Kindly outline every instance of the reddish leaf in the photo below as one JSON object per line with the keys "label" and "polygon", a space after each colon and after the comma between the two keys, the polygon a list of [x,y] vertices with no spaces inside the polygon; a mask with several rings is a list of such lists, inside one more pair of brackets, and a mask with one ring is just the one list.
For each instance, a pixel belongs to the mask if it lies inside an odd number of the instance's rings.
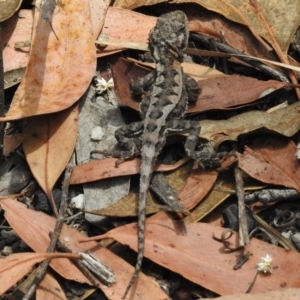
{"label": "reddish leaf", "polygon": [[[255,239],[251,239],[251,244],[246,247],[245,251],[250,251],[251,255],[249,261],[244,264],[241,269],[233,270],[233,267],[237,261],[238,257],[236,253],[226,251],[221,243],[213,239],[213,235],[220,237],[224,229],[216,226],[204,223],[186,223],[174,221],[157,221],[153,222],[147,222],[146,231],[145,254],[146,257],[167,268],[180,274],[186,278],[200,285],[221,295],[240,293],[245,292],[248,288],[256,273],[256,265],[260,262],[260,258],[270,254],[273,260],[272,264],[273,268],[272,274],[268,275],[264,274],[259,274],[250,293],[262,293],[270,290],[280,290],[282,286],[289,287],[300,287],[300,254],[293,251],[289,251]],[[136,224],[129,224],[110,231],[104,235],[100,236],[102,238],[112,238],[124,244],[128,245],[135,250],[137,249],[137,231]],[[231,247],[236,247],[237,239],[235,235],[230,239]]]}
{"label": "reddish leaf", "polygon": [[75,258],[77,255],[66,253],[20,253],[16,254],[12,254],[7,257],[2,257],[0,260],[0,283],[1,281],[0,290],[0,296],[4,293],[21,279],[28,273],[29,273],[32,268],[35,264],[40,262],[46,259],[52,258],[71,257]]}
{"label": "reddish leaf", "polygon": [[251,148],[247,147],[245,148],[245,152],[241,155],[239,155],[239,167],[252,177],[263,182],[272,184],[281,185],[291,188],[293,188],[300,192],[300,170],[297,158],[296,157],[296,146],[292,141],[279,137],[269,136],[261,136],[254,139],[253,143],[251,143]]}
{"label": "reddish leaf", "polygon": [[[79,165],[74,167],[72,173],[70,180],[70,184],[78,184],[97,180],[106,178],[136,174],[140,173],[140,159],[135,159],[123,162],[117,167],[115,166],[116,158],[106,158],[108,159],[94,160],[89,162],[85,164]],[[177,168],[183,164],[188,160],[183,159],[172,165],[165,165],[161,164],[157,165],[154,169],[156,171],[169,171]]]}
{"label": "reddish leaf", "polygon": [[228,77],[219,77],[198,81],[198,83],[201,88],[201,92],[195,105],[189,108],[189,112],[200,112],[215,109],[221,109],[245,105],[257,100],[279,89],[291,87],[289,83],[282,82],[274,80],[262,81],[250,77],[236,76],[232,76]]}
{"label": "reddish leaf", "polygon": [[55,10],[51,19],[51,27],[48,21],[42,18],[40,5],[41,1],[36,1],[34,6],[37,6],[34,16],[34,25],[31,51],[29,60],[25,75],[15,94],[7,116],[0,119],[3,121],[13,120],[21,118],[60,111],[69,107],[77,101],[83,94],[89,85],[95,70],[96,63],[95,48],[93,39],[89,8],[89,2],[86,0],[67,0],[62,3],[58,2]]}
{"label": "reddish leaf", "polygon": [[[25,205],[10,199],[0,199],[0,204],[5,211],[5,217],[9,224],[25,243],[37,252],[45,252],[49,244],[49,232],[53,231],[56,220],[46,214],[28,209]],[[99,286],[108,298],[114,300],[120,300],[123,295],[133,273],[134,268],[123,260],[106,249],[102,247],[95,242],[81,243],[77,241],[86,237],[81,234],[75,229],[64,225],[61,233],[60,240],[70,249],[74,252],[83,251],[89,251],[110,268],[116,274],[117,282],[112,286],[108,287],[99,281]],[[131,299],[164,300],[168,299],[167,295],[149,278],[141,273],[135,292],[135,296],[128,295],[125,299]],[[89,283],[83,274],[67,259],[56,259],[51,261],[50,266],[57,272],[66,279],[73,280],[84,283]]]}
{"label": "reddish leaf", "polygon": [[[274,80],[262,81],[250,77],[236,76],[227,76],[219,74],[216,78],[212,69],[196,67],[191,64],[183,64],[183,68],[186,73],[198,81],[198,85],[202,89],[197,101],[188,107],[188,113],[200,112],[215,109],[224,109],[232,107],[241,106],[251,103],[273,92],[283,88],[289,88],[291,84]],[[110,60],[112,67],[113,74],[115,79],[116,93],[123,103],[132,108],[138,110],[139,103],[132,98],[132,94],[130,91],[130,80],[146,75],[149,71],[145,68],[140,67],[131,62],[124,60],[124,59],[112,57]],[[201,76],[207,79],[199,80],[199,76]]]}

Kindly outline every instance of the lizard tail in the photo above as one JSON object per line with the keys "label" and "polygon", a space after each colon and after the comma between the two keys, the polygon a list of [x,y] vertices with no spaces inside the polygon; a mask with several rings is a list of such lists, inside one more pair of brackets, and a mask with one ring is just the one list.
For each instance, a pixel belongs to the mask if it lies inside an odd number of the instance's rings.
{"label": "lizard tail", "polygon": [[138,211],[139,217],[137,226],[138,230],[138,252],[137,259],[134,272],[122,298],[123,299],[125,299],[128,293],[131,288],[135,283],[140,273],[144,255],[145,230],[145,222],[146,216],[145,209],[146,205],[147,193],[140,193],[139,202],[139,213]]}

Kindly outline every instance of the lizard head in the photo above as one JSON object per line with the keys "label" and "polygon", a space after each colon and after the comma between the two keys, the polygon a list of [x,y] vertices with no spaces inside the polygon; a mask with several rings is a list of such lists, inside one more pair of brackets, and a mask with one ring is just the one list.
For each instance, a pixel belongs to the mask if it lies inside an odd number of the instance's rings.
{"label": "lizard head", "polygon": [[188,31],[187,18],[184,12],[178,10],[176,11],[170,12],[162,15],[158,18],[155,26],[150,32],[149,37],[151,48],[152,55],[156,58],[154,52],[156,47],[165,48],[165,50],[169,50],[175,57],[181,61],[183,56],[183,51],[186,47],[188,42]]}

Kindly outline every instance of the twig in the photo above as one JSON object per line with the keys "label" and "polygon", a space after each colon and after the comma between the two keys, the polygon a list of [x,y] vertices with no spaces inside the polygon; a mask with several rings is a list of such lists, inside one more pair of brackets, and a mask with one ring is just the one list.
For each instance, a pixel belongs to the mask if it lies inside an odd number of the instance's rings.
{"label": "twig", "polygon": [[[71,163],[69,163],[66,168],[62,189],[62,197],[58,217],[55,226],[54,232],[50,233],[51,237],[50,244],[46,252],[54,252],[63,224],[64,217],[67,207],[68,191],[71,174],[72,170]],[[36,278],[26,294],[23,298],[23,300],[29,300],[32,296],[36,289],[38,285],[46,274],[48,266],[50,262],[50,259],[43,261],[39,267],[36,274]]]}
{"label": "twig", "polygon": [[[4,86],[4,76],[3,57],[3,49],[1,33],[1,31],[2,29],[0,25],[0,117],[4,117],[5,109],[5,105]],[[0,163],[2,162],[3,156],[3,149],[4,129],[4,122],[0,122]]]}
{"label": "twig", "polygon": [[244,246],[249,243],[248,225],[246,215],[245,203],[244,196],[244,185],[242,177],[242,173],[238,166],[236,166],[235,169],[235,174],[236,190],[238,199],[239,219],[239,244],[240,246]]}

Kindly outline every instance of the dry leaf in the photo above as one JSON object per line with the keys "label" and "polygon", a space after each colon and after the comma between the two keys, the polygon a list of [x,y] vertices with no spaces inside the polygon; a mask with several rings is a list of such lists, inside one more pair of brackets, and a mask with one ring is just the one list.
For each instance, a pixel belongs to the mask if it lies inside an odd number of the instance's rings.
{"label": "dry leaf", "polygon": [[0,295],[2,295],[11,287],[15,284],[21,279],[28,273],[29,273],[32,268],[35,264],[47,259],[51,258],[55,258],[70,257],[75,258],[75,257],[79,258],[80,256],[75,254],[63,253],[19,253],[17,254],[12,254],[7,257],[1,257],[0,262],[0,279],[1,283],[0,288]]}
{"label": "dry leaf", "polygon": [[42,299],[49,300],[67,300],[67,299],[62,289],[56,279],[48,272],[46,274],[37,288],[36,293],[36,299],[39,300],[44,300]]}
{"label": "dry leaf", "polygon": [[236,140],[240,136],[255,131],[259,129],[263,131],[268,130],[290,137],[298,131],[300,127],[300,103],[299,101],[284,108],[278,109],[271,113],[260,111],[252,111],[240,114],[227,120],[205,120],[201,121],[201,137],[208,139],[217,147],[223,142],[229,140]]}
{"label": "dry leaf", "polygon": [[[25,205],[10,199],[0,199],[0,204],[5,211],[5,217],[9,224],[25,243],[36,252],[45,252],[50,242],[49,232],[53,231],[55,225],[56,219],[41,212],[34,211],[29,209]],[[99,281],[99,286],[108,298],[112,300],[120,300],[123,295],[129,281],[133,273],[134,268],[123,260],[106,249],[102,247],[95,242],[81,243],[77,241],[86,237],[80,233],[75,229],[64,225],[59,239],[70,249],[76,253],[79,251],[89,251],[110,268],[116,274],[117,282],[112,286],[108,287],[104,285]],[[130,298],[130,292],[126,299],[135,300],[145,299],[150,300],[168,300],[168,296],[164,293],[154,281],[143,274],[140,274],[135,296]],[[83,274],[76,268],[74,264],[67,259],[55,259],[50,262],[50,266],[63,277],[70,280],[74,280],[83,283],[89,283]]]}
{"label": "dry leaf", "polygon": [[[219,72],[220,75],[217,78],[213,69],[193,64],[186,64],[182,64],[184,72],[198,81],[201,92],[196,103],[188,107],[188,113],[200,112],[213,109],[222,109],[237,106],[241,106],[253,102],[279,89],[288,88],[290,84],[274,80],[262,81],[250,77],[236,76],[227,76]],[[112,66],[112,70],[115,82],[116,93],[122,102],[133,109],[138,110],[140,98],[133,99],[130,89],[130,80],[134,80],[145,75],[149,72],[147,69],[138,66],[121,58],[111,58],[109,61]]]}
{"label": "dry leaf", "polygon": [[[218,172],[211,170],[203,170],[198,168],[193,170],[187,179],[185,186],[181,190],[178,194],[178,197],[182,205],[188,210],[193,209],[207,194],[214,184],[218,176]],[[149,222],[156,221],[162,221],[169,220],[169,216],[165,211],[160,211],[154,215],[149,218]]]}
{"label": "dry leaf", "polygon": [[267,136],[260,136],[253,139],[250,147],[246,147],[245,152],[239,156],[239,167],[252,177],[263,182],[278,185],[283,185],[283,186],[296,189],[300,194],[300,170],[298,161],[296,155],[297,147],[293,142],[281,137]]}
{"label": "dry leaf", "polygon": [[[146,16],[142,14],[128,10],[120,9],[113,7],[109,7],[106,15],[105,22],[98,40],[105,40],[122,41],[140,43],[148,43],[148,38],[149,32],[154,26],[156,21],[155,17]],[[117,51],[123,50],[122,48],[114,46],[108,46],[101,50],[98,56],[102,56],[109,55]]]}
{"label": "dry leaf", "polygon": [[[240,23],[253,28],[259,35],[263,37],[272,44],[274,37],[279,44],[281,49],[285,53],[287,52],[289,45],[299,25],[300,2],[291,0],[274,1],[276,0],[266,1],[259,0],[253,1],[229,0],[220,1],[216,0],[196,0],[192,1],[210,10],[214,11],[235,22]],[[255,9],[253,3],[257,3],[259,10]],[[269,26],[271,30],[267,30]],[[267,24],[265,23],[264,18],[267,22]]]}
{"label": "dry leaf", "polygon": [[[250,251],[251,255],[249,260],[243,265],[241,269],[233,270],[238,258],[237,253],[225,251],[223,244],[213,239],[213,236],[220,237],[224,229],[219,227],[204,223],[197,223],[191,224],[178,222],[174,221],[147,222],[146,227],[145,256],[153,261],[218,294],[223,295],[242,293],[246,291],[256,272],[256,267],[261,258],[267,254],[271,255],[273,268],[272,274],[268,275],[263,274],[259,274],[250,293],[262,293],[271,290],[280,290],[283,286],[300,288],[300,254],[296,252],[283,249],[266,243],[256,239],[251,239],[251,244],[246,247],[245,251]],[[137,250],[137,231],[136,224],[129,224],[107,232],[105,235],[99,236],[102,238],[112,238]],[[236,247],[237,241],[237,236],[232,236],[230,240],[232,247]]]}
{"label": "dry leaf", "polygon": [[[75,167],[73,169],[70,180],[70,184],[78,184],[97,180],[112,177],[129,175],[138,174],[140,171],[140,159],[135,159],[127,161],[122,162],[118,167],[115,166],[116,158],[106,158],[108,159],[94,160],[89,162]],[[177,168],[183,164],[187,161],[187,159],[183,159],[172,165],[157,164],[153,171],[169,171]]]}
{"label": "dry leaf", "polygon": [[11,136],[4,136],[3,155],[6,156],[7,156],[18,147],[20,146],[24,138],[23,134],[17,133]]}
{"label": "dry leaf", "polygon": [[236,76],[232,76],[228,77],[220,77],[199,81],[198,82],[201,89],[201,92],[196,103],[188,109],[188,113],[201,112],[213,109],[221,109],[233,107],[239,107],[257,100],[266,96],[279,89],[285,88],[289,88],[290,84],[274,80],[262,81],[250,77]]}
{"label": "dry leaf", "polygon": [[79,109],[77,104],[75,106],[58,113],[34,117],[28,120],[27,126],[24,130],[24,135],[23,148],[26,159],[34,176],[39,184],[45,192],[50,200],[52,199],[52,189],[57,180],[65,168],[73,152],[75,146],[77,135],[77,125]]}
{"label": "dry leaf", "polygon": [[12,16],[14,14],[15,14],[20,7],[22,1],[20,0],[10,0],[6,1],[1,1],[0,4],[0,22],[2,22],[6,20]]}
{"label": "dry leaf", "polygon": [[95,71],[96,61],[95,50],[90,17],[88,1],[76,0],[66,0],[64,3],[58,2],[52,18],[51,24],[46,20],[41,17],[40,2],[35,4],[38,8],[34,14],[35,18],[34,24],[31,53],[25,75],[15,94],[9,110],[6,117],[0,119],[1,121],[15,120],[21,118],[60,111],[69,107],[77,101],[83,94],[86,90],[90,82]]}
{"label": "dry leaf", "polygon": [[4,71],[5,72],[12,70],[21,68],[26,67],[29,57],[29,47],[22,49],[24,51],[20,51],[14,48],[15,43],[22,42],[30,42],[31,38],[32,26],[32,22],[33,16],[31,10],[20,10],[18,14],[13,16],[8,20],[2,24],[1,37],[2,35],[2,42],[4,47],[3,51]]}
{"label": "dry leaf", "polygon": [[225,296],[214,298],[212,299],[217,300],[284,300],[282,299],[291,300],[298,300],[300,296],[300,291],[299,289],[291,288],[283,289],[285,288],[275,291],[269,291],[265,293],[261,294],[256,294],[252,295],[248,294],[242,294]]}

